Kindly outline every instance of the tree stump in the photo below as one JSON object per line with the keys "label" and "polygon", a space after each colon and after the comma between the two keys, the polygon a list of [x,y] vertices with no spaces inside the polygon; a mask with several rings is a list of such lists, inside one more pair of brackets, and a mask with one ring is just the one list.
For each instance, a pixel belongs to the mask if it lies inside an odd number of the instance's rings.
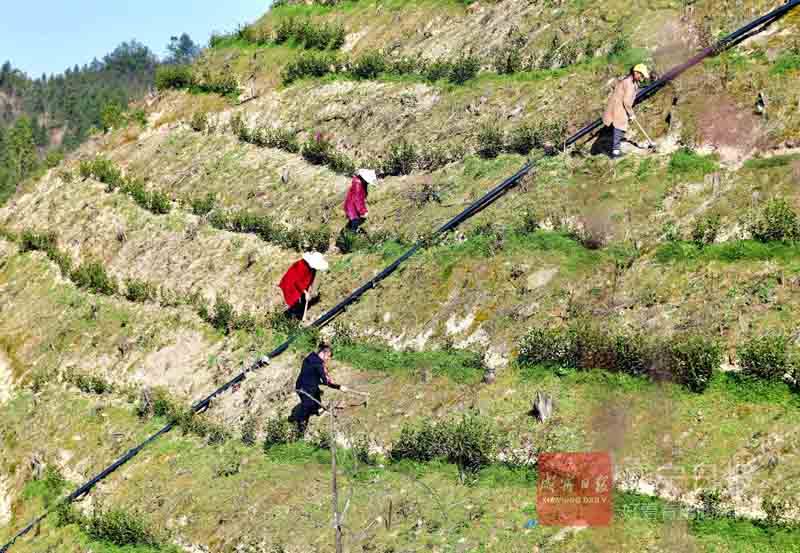
{"label": "tree stump", "polygon": [[543,392],[538,391],[532,405],[531,414],[541,422],[545,422],[552,416],[553,408],[553,400],[549,395]]}

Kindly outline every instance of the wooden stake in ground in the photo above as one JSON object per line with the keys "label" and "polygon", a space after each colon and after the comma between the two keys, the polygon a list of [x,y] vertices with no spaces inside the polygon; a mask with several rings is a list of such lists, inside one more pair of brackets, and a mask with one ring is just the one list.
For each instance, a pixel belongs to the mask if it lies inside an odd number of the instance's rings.
{"label": "wooden stake in ground", "polygon": [[343,553],[343,547],[341,521],[341,515],[339,507],[337,479],[336,450],[336,410],[339,406],[331,403],[329,407],[329,411],[331,422],[330,451],[331,455],[332,483],[332,504],[333,508],[336,548],[336,553]]}

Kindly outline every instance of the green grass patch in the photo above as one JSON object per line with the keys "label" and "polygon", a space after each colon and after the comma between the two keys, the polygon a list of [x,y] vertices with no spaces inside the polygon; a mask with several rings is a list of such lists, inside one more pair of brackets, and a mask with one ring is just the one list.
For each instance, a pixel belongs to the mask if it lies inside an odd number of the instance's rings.
{"label": "green grass patch", "polygon": [[691,521],[689,526],[691,535],[695,536],[701,544],[705,544],[707,551],[728,551],[732,553],[773,552],[795,553],[800,552],[800,530],[788,527],[770,526],[747,520],[728,517],[697,517]]}
{"label": "green grass patch", "polygon": [[765,170],[787,166],[792,162],[800,159],[800,154],[786,154],[763,158],[759,158],[757,157],[749,159],[743,165],[744,169],[751,170]]}
{"label": "green grass patch", "polygon": [[267,454],[268,459],[273,462],[287,464],[305,464],[309,463],[326,464],[330,464],[331,460],[329,450],[320,449],[309,443],[302,441],[296,441],[288,443],[273,445],[268,449]]}
{"label": "green grass patch", "polygon": [[66,480],[55,467],[48,465],[44,470],[42,476],[27,483],[23,489],[22,496],[23,500],[29,500],[33,498],[39,498],[46,509],[58,499],[68,484]]}
{"label": "green grass patch", "polygon": [[566,233],[540,230],[528,232],[514,230],[506,231],[499,229],[479,229],[462,242],[445,244],[430,250],[429,254],[442,269],[445,277],[449,276],[456,264],[463,259],[476,258],[486,258],[503,253],[510,255],[522,255],[534,252],[546,252],[556,254],[562,257],[559,261],[562,271],[572,273],[597,264],[609,258],[604,252],[587,249]]}
{"label": "green grass patch", "polygon": [[377,371],[392,374],[412,374],[424,369],[429,369],[433,375],[445,377],[459,383],[477,383],[485,371],[480,354],[464,350],[439,350],[418,352],[414,351],[396,351],[390,348],[373,344],[360,343],[337,346],[335,350],[335,358],[362,370]]}
{"label": "green grass patch", "polygon": [[720,393],[732,398],[738,402],[756,404],[763,404],[797,408],[800,407],[800,395],[791,389],[790,385],[784,382],[778,382],[754,378],[748,378],[736,373],[719,373],[714,376],[709,387],[709,393]]}
{"label": "green grass patch", "polygon": [[380,245],[380,246],[377,250],[383,261],[394,261],[406,252],[412,245],[398,240],[389,240]]}
{"label": "green grass patch", "polygon": [[774,242],[760,242],[753,240],[736,240],[707,246],[700,248],[695,243],[679,241],[666,243],[659,246],[655,253],[655,259],[661,263],[698,262],[716,261],[730,263],[749,261],[758,261],[773,260],[792,261],[797,259],[800,254],[800,245],[792,243]]}
{"label": "green grass patch", "polygon": [[799,70],[800,68],[800,49],[796,48],[793,48],[782,53],[776,60],[771,70],[771,74],[776,75],[782,75]]}
{"label": "green grass patch", "polygon": [[699,154],[688,148],[681,148],[672,154],[668,167],[668,173],[675,177],[702,177],[719,169],[719,162],[712,156],[704,156]]}

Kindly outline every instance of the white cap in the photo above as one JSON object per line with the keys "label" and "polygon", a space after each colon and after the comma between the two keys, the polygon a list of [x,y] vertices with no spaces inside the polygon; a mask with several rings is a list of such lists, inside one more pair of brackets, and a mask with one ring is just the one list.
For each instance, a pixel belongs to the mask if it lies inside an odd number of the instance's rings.
{"label": "white cap", "polygon": [[362,168],[357,171],[356,175],[360,176],[365,181],[369,184],[375,184],[377,181],[377,176],[375,171],[373,170]]}
{"label": "white cap", "polygon": [[318,252],[309,252],[302,255],[303,259],[308,263],[310,267],[314,269],[322,272],[327,271],[329,267],[328,263],[322,254]]}

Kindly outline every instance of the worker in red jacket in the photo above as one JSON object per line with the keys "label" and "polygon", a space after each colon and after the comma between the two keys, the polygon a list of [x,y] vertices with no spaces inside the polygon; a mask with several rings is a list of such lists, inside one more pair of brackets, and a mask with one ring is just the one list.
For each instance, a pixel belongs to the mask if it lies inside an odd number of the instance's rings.
{"label": "worker in red jacket", "polygon": [[364,223],[368,210],[366,203],[369,185],[377,183],[377,176],[375,171],[367,169],[359,169],[352,179],[350,188],[347,194],[344,204],[344,210],[348,219],[347,229],[353,232],[358,231],[359,227]]}
{"label": "worker in red jacket", "polygon": [[303,258],[291,265],[281,280],[279,284],[284,296],[285,301],[288,307],[287,314],[290,318],[305,320],[309,303],[311,299],[311,288],[315,281],[317,271],[327,271],[329,266],[323,255],[317,252],[303,254]]}

